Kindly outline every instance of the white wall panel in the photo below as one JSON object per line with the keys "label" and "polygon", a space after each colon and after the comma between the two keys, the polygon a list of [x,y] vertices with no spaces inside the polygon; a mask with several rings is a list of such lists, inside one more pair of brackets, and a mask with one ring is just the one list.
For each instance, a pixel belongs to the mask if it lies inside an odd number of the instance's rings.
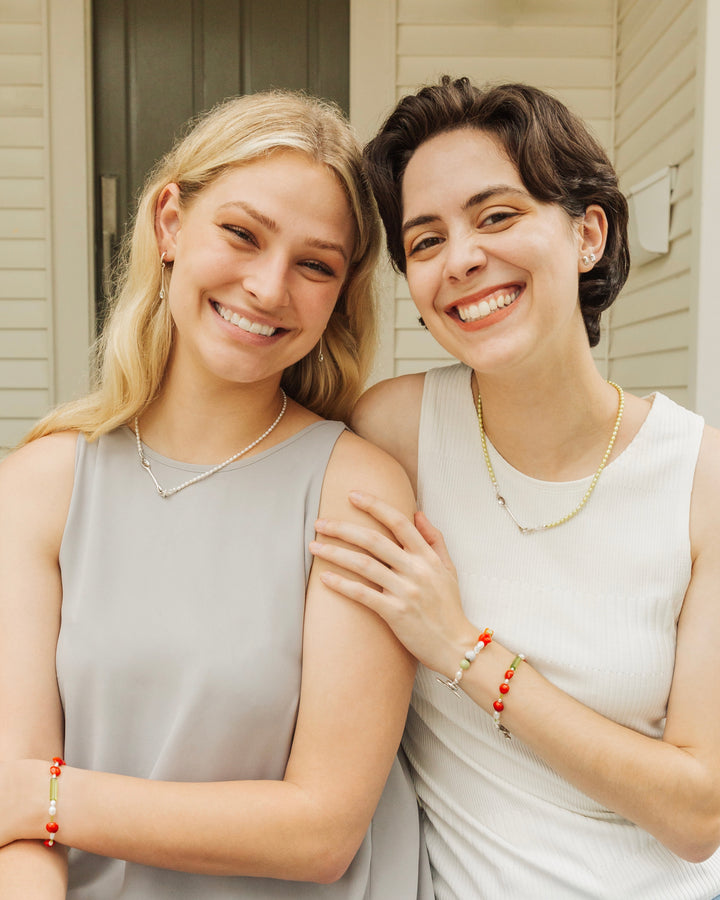
{"label": "white wall panel", "polygon": [[45,72],[47,68],[44,33],[44,4],[38,0],[0,0],[0,452],[15,444],[28,429],[34,419],[46,411],[51,395],[50,362],[50,328],[46,236],[49,211],[47,172],[47,126],[45,114]]}

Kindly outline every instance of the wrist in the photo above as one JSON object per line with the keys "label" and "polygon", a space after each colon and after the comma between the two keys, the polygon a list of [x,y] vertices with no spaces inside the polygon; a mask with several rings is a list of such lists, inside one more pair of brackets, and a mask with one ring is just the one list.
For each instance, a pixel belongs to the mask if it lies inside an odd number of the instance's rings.
{"label": "wrist", "polygon": [[[12,764],[15,770],[16,785],[12,827],[16,839],[46,840],[56,836],[46,830],[46,826],[55,816],[51,815],[50,788],[51,779],[50,766],[53,765],[51,761],[30,759],[18,761]],[[58,785],[57,794],[61,794],[62,788],[59,777],[55,780]],[[60,806],[61,800],[56,805]]]}
{"label": "wrist", "polygon": [[448,664],[449,677],[437,679],[457,694],[459,684],[469,670],[471,666],[484,650],[492,643],[493,630],[486,628],[481,631],[473,631],[472,637],[466,637],[453,648],[454,663]]}

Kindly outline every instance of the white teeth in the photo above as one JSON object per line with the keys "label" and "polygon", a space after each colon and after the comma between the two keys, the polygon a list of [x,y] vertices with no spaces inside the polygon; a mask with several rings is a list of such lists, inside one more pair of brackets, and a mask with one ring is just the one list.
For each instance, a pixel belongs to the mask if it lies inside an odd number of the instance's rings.
{"label": "white teeth", "polygon": [[503,308],[512,304],[520,293],[520,289],[515,289],[506,293],[499,293],[493,296],[488,300],[484,300],[476,304],[472,304],[458,309],[458,315],[463,322],[472,322],[486,317],[499,308]]}
{"label": "white teeth", "polygon": [[213,305],[216,310],[225,320],[230,322],[241,329],[250,333],[266,336],[271,336],[278,330],[273,327],[254,322],[228,309],[223,307],[218,303],[214,301]]}

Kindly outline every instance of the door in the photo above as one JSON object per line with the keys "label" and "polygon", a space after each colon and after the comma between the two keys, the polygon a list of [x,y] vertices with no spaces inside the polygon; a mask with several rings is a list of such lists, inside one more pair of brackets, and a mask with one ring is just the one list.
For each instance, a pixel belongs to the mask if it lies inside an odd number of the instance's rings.
{"label": "door", "polygon": [[184,123],[191,117],[229,96],[275,88],[300,89],[335,102],[348,112],[349,88],[349,0],[93,0],[93,13],[96,222],[97,322],[102,324],[108,274],[147,171],[170,146]]}

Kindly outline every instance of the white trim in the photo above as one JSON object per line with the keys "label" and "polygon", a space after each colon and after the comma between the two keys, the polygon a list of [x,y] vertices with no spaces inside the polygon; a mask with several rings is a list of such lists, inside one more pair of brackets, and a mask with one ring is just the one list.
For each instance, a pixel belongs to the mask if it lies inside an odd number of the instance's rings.
{"label": "white trim", "polygon": [[[368,141],[395,104],[396,80],[396,0],[350,0],[350,119],[361,140]],[[378,278],[381,307],[379,346],[371,382],[390,377],[394,374],[395,296],[393,275],[388,265],[382,268]]]}
{"label": "white trim", "polygon": [[698,10],[697,67],[698,99],[696,110],[697,134],[695,145],[695,168],[693,234],[697,253],[694,277],[696,354],[694,370],[690,372],[690,396],[694,409],[705,417],[709,424],[720,427],[720,367],[718,363],[718,342],[720,338],[720,305],[717,301],[717,248],[720,244],[720,222],[716,216],[720,204],[720,171],[717,164],[717,149],[720,144],[720,109],[715,99],[720,78],[720,54],[716,51],[720,44],[720,4],[715,0],[696,0]]}
{"label": "white trim", "polygon": [[47,0],[49,172],[49,209],[50,304],[53,312],[52,353],[53,366],[51,395],[53,402],[61,402],[80,395],[88,389],[88,349],[94,336],[94,273],[92,224],[93,218],[91,97],[91,23],[90,0]]}

